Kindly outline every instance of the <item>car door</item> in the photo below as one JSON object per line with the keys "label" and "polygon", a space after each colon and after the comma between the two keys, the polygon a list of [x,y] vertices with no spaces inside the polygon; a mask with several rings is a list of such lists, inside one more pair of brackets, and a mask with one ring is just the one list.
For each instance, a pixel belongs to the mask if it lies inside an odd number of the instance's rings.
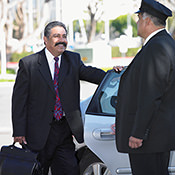
{"label": "car door", "polygon": [[84,131],[85,143],[94,154],[103,161],[110,171],[112,175],[119,174],[130,174],[131,171],[129,167],[129,160],[127,154],[122,154],[117,152],[115,142],[115,132],[114,134],[115,126],[115,108],[117,100],[117,93],[118,91],[120,78],[124,70],[120,74],[113,71],[108,72],[103,81],[96,91],[89,105],[85,114],[85,118]]}
{"label": "car door", "polygon": [[[88,147],[107,167],[112,175],[121,174],[126,175],[131,173],[128,155],[120,153],[116,150],[114,130],[115,130],[115,108],[117,101],[117,96],[121,74],[125,71],[125,67],[121,73],[117,73],[113,70],[114,71],[109,71],[100,85],[97,89],[85,113],[84,124],[84,135],[85,143]],[[172,150],[170,158],[169,170],[170,174],[175,175],[175,152]]]}

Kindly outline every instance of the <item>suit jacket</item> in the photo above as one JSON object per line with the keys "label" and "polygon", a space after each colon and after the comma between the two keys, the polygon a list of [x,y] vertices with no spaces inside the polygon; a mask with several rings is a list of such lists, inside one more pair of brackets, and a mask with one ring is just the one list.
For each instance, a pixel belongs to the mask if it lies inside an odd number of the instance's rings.
{"label": "suit jacket", "polygon": [[[175,76],[175,42],[167,32],[163,30],[151,38],[148,42],[135,57],[124,73],[122,75],[118,93],[118,99],[116,111],[116,141],[118,152],[137,153],[141,153],[162,152],[175,149]],[[142,148],[132,149],[128,147],[130,135],[144,140]]]}
{"label": "suit jacket", "polygon": [[[13,136],[25,136],[27,141],[32,150],[38,150],[42,149],[47,139],[49,133],[50,127],[53,117],[56,94],[55,95],[54,85],[49,68],[44,49],[42,51],[26,57],[20,60],[19,65],[19,69],[17,75],[16,81],[14,86],[12,98],[12,114],[13,132]],[[83,142],[83,126],[81,117],[80,106],[80,80],[83,80],[98,84],[101,82],[105,74],[105,72],[99,69],[84,65],[80,58],[80,54],[68,51],[65,51],[62,56],[61,64],[59,74],[59,94],[62,106],[66,116],[66,118],[73,134],[79,143]]]}

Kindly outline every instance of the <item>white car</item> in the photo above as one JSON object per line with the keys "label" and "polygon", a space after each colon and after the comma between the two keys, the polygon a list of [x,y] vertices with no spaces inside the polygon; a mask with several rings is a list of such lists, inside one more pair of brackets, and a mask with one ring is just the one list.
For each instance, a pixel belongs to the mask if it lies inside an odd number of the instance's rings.
{"label": "white car", "polygon": [[[77,156],[79,159],[80,171],[80,175],[126,175],[131,174],[131,167],[130,169],[129,159],[127,154],[119,153],[116,148],[115,141],[114,129],[115,119],[115,108],[117,100],[117,94],[119,85],[120,77],[124,70],[119,74],[113,70],[108,72],[104,79],[98,87],[96,91],[93,96],[81,102],[82,117],[84,122],[84,138],[85,142],[83,145],[79,145],[79,147],[77,150]],[[170,175],[175,175],[175,156],[173,151],[171,157],[169,168]]]}

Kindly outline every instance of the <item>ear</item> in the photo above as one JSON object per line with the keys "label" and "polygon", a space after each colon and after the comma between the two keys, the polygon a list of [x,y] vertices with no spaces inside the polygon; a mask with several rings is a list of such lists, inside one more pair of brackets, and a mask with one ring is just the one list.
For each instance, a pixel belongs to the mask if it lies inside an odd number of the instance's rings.
{"label": "ear", "polygon": [[153,23],[151,19],[148,17],[144,20],[146,20],[146,24],[149,25],[152,23]]}
{"label": "ear", "polygon": [[43,39],[45,44],[47,44],[47,40],[48,41],[46,36],[44,36]]}

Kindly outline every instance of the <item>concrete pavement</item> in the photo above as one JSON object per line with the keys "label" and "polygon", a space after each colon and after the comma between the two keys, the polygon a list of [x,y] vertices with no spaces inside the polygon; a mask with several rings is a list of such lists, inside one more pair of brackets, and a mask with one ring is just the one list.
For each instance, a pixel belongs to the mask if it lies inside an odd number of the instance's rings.
{"label": "concrete pavement", "polygon": [[11,82],[4,82],[0,83],[0,148],[3,145],[8,145],[12,143],[12,133],[11,116],[11,99],[13,84],[15,83]]}

